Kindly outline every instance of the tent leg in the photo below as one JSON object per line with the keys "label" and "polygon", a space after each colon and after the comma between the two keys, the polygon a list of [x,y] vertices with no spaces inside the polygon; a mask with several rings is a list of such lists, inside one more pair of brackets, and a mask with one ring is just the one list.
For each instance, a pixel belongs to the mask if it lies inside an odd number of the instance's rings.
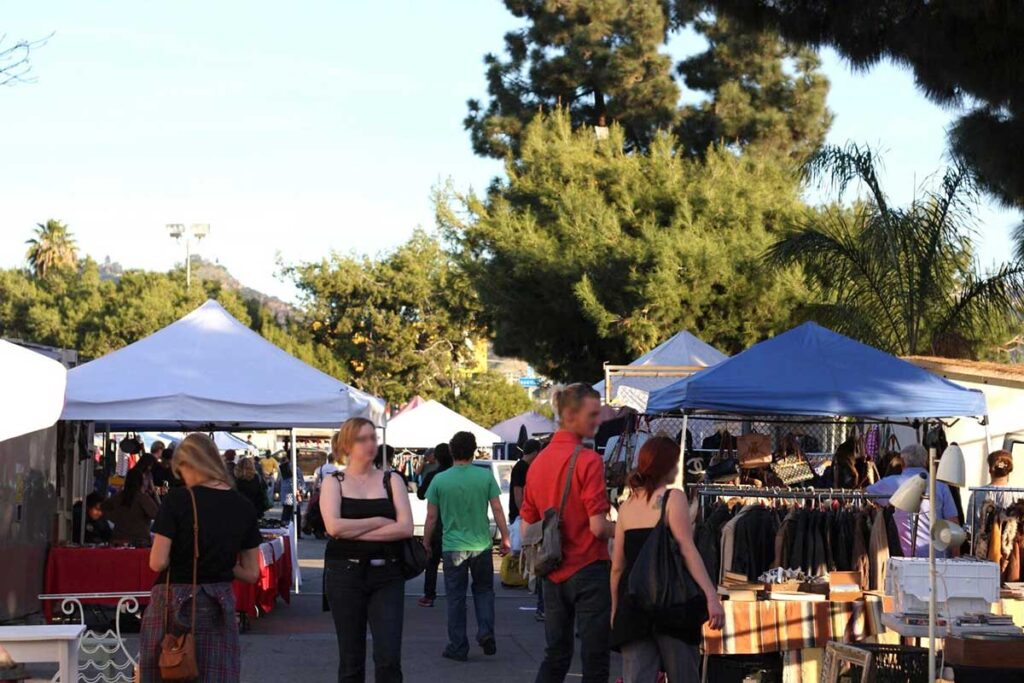
{"label": "tent leg", "polygon": [[[300,508],[300,504],[298,496],[298,480],[301,475],[297,462],[296,447],[296,431],[294,427],[290,429],[290,453],[292,473],[292,480],[294,508],[297,513]],[[296,559],[299,556],[297,520],[301,519],[301,514],[293,514],[291,526],[291,540],[293,552]],[[294,572],[293,581],[293,589],[296,594],[300,594],[300,582],[301,578],[298,572]]]}
{"label": "tent leg", "polygon": [[684,413],[683,415],[681,437],[681,445],[682,459],[674,486],[682,490],[687,493],[685,485],[686,458],[687,454],[686,450],[688,422],[688,414]]}

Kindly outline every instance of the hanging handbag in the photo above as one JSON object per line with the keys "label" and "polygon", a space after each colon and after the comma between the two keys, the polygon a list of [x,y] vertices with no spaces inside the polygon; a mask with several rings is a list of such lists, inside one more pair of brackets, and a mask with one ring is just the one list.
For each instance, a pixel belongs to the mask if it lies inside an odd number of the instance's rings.
{"label": "hanging handbag", "polygon": [[768,435],[757,433],[743,434],[737,438],[737,447],[739,466],[745,469],[755,469],[769,466],[772,461],[771,439]]}
{"label": "hanging handbag", "polygon": [[[406,581],[413,579],[424,572],[428,563],[427,555],[423,544],[411,537],[398,542],[398,560],[402,574]],[[384,475],[384,485],[388,499],[394,504],[392,488],[390,484],[391,470],[387,470]],[[339,479],[339,495],[341,489]]]}
{"label": "hanging handbag", "polygon": [[575,466],[583,445],[577,445],[570,459],[564,485],[559,509],[550,508],[545,511],[543,517],[540,521],[530,524],[523,530],[523,545],[531,544],[535,546],[532,551],[532,571],[537,576],[546,576],[559,567],[563,561],[561,530],[561,522],[573,478]]}
{"label": "hanging handbag", "polygon": [[197,588],[197,569],[199,553],[199,531],[197,506],[194,492],[190,486],[188,490],[192,501],[193,517],[193,538],[192,607],[191,628],[187,633],[176,635],[171,633],[171,603],[174,602],[170,579],[171,571],[169,566],[167,570],[165,624],[165,634],[161,642],[158,663],[162,681],[171,681],[193,680],[199,677],[195,640]]}
{"label": "hanging handbag", "polygon": [[671,492],[671,488],[663,496],[659,520],[646,539],[628,576],[627,591],[636,606],[662,627],[696,627],[707,621],[706,597],[686,567],[678,544],[666,522],[666,508]]}

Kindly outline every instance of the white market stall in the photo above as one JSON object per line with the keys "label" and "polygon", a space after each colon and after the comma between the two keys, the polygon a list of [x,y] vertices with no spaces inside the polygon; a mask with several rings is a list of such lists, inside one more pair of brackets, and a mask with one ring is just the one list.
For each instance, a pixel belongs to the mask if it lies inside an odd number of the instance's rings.
{"label": "white market stall", "polygon": [[441,442],[447,443],[456,432],[465,431],[472,433],[476,438],[478,447],[489,449],[493,444],[503,441],[499,435],[477,424],[434,400],[429,400],[407,411],[403,412],[388,422],[386,433],[386,441],[388,445],[399,449],[430,448]]}
{"label": "white market stall", "polygon": [[503,442],[510,443],[516,443],[519,437],[521,429],[525,428],[528,438],[536,435],[549,434],[557,431],[557,423],[553,420],[533,411],[528,411],[492,426],[491,431],[498,435]]}
{"label": "white market stall", "polygon": [[16,391],[0,392],[0,441],[31,433],[54,425],[60,416],[64,404],[67,372],[62,364],[39,353],[0,339],[0,374],[8,387],[17,387]]}
{"label": "white market stall", "polygon": [[[80,366],[68,373],[67,399],[61,419],[94,422],[106,430],[199,431],[292,428],[291,451],[293,471],[297,473],[294,428],[299,427],[337,428],[346,418],[360,415],[381,424],[385,407],[381,400],[359,391],[293,357],[235,319],[218,302],[209,300],[197,309],[163,329],[135,343]],[[297,539],[293,536],[294,555],[297,560]],[[295,572],[296,588],[300,576]]]}
{"label": "white market stall", "polygon": [[687,331],[683,330],[625,366],[605,365],[605,379],[593,385],[606,402],[629,406],[641,412],[645,411],[648,398],[651,393],[668,386],[700,369],[717,365],[729,357]]}

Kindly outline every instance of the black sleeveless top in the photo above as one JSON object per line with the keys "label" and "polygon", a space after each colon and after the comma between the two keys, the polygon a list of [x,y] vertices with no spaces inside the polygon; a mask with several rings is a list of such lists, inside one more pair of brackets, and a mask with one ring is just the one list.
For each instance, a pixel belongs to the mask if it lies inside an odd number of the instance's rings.
{"label": "black sleeveless top", "polygon": [[625,531],[624,549],[625,559],[625,567],[618,586],[618,601],[615,618],[611,634],[611,645],[617,651],[621,646],[637,640],[644,639],[656,634],[671,636],[692,645],[699,644],[701,635],[700,628],[681,628],[676,625],[657,624],[637,607],[628,592],[629,576],[643,547],[655,527],[634,528]]}
{"label": "black sleeveless top", "polygon": [[[398,541],[363,541],[355,539],[339,539],[331,538],[326,546],[325,560],[339,560],[356,559],[360,560],[381,559],[392,559],[398,556]],[[338,479],[342,487],[342,496],[340,516],[345,519],[365,519],[373,517],[383,517],[396,520],[396,511],[391,494],[389,472],[384,475],[385,497],[368,499],[347,498],[344,494],[344,472],[338,472],[331,475]]]}

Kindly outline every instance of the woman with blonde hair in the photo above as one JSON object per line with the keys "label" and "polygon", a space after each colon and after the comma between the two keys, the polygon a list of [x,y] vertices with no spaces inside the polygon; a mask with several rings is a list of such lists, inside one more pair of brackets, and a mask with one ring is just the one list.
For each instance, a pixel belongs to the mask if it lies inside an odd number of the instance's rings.
{"label": "woman with blonde hair", "polygon": [[339,652],[338,682],[359,683],[365,680],[366,631],[368,623],[373,636],[374,680],[378,683],[402,682],[401,649],[404,612],[404,579],[400,562],[400,541],[411,538],[413,531],[412,515],[406,488],[402,479],[376,468],[377,435],[374,423],[362,418],[352,418],[344,423],[333,441],[337,456],[345,458],[346,468],[325,478],[321,487],[320,508],[329,539],[325,553],[324,589],[336,627]]}
{"label": "woman with blonde hair", "polygon": [[150,555],[150,568],[159,574],[141,628],[140,679],[143,683],[161,680],[158,663],[162,640],[165,634],[193,633],[200,680],[230,683],[240,680],[240,655],[232,583],[235,579],[254,584],[259,578],[259,546],[262,540],[258,525],[258,515],[251,502],[232,488],[230,476],[214,442],[204,434],[192,433],[176,447],[172,463],[173,472],[186,486],[172,489],[165,497],[153,526],[154,540]]}
{"label": "woman with blonde hair", "polygon": [[258,514],[262,515],[269,507],[265,488],[258,475],[254,460],[250,457],[245,457],[237,462],[234,473],[237,490],[253,504]]}

